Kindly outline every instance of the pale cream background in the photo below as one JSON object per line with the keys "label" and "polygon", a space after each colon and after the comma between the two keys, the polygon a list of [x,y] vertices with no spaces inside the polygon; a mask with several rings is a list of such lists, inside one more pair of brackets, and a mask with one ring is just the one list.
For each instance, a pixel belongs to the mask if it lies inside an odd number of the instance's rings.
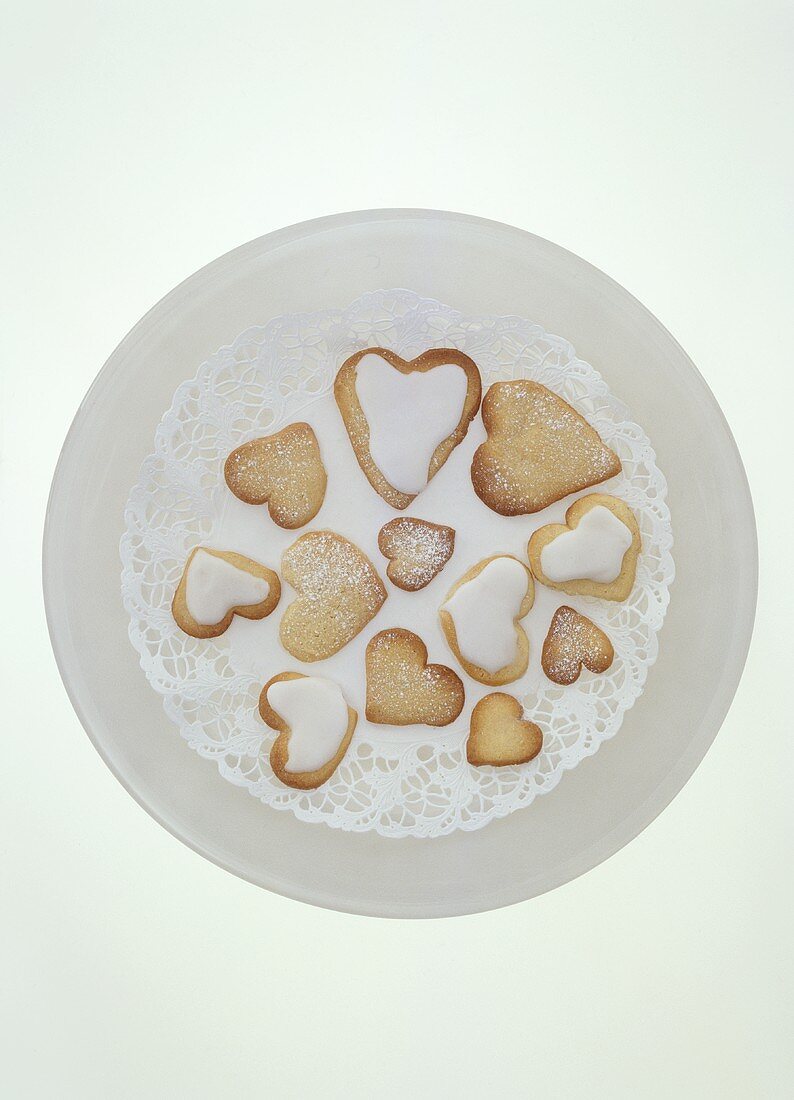
{"label": "pale cream background", "polygon": [[[792,885],[791,552],[787,496],[792,388],[791,104],[792,5],[782,2],[421,2],[23,3],[6,1],[0,10],[2,286],[4,650],[0,832],[4,883],[0,905],[0,1093],[10,1097],[573,1097],[784,1097],[792,1094]],[[721,402],[744,456],[758,511],[762,569],[758,624],[744,682],[717,742],[683,793],[645,833],[603,866],[552,894],[498,913],[436,922],[388,922],[323,912],[264,893],[203,862],[151,821],[111,777],[80,728],[59,681],[46,637],[39,580],[39,544],[49,481],[64,434],[84,391],[119,339],[147,308],[188,273],[238,243],[288,223],[337,210],[394,205],[449,208],[515,223],[568,247],[613,275],[656,313],[691,354]]]}

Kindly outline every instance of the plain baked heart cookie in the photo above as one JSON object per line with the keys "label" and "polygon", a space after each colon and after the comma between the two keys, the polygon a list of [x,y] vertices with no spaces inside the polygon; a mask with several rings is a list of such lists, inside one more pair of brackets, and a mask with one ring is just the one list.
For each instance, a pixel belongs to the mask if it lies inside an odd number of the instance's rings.
{"label": "plain baked heart cookie", "polygon": [[569,685],[577,680],[583,667],[594,673],[604,673],[611,665],[614,658],[614,649],[607,635],[589,619],[564,604],[555,613],[542,648],[541,664],[547,677],[559,685]]}
{"label": "plain baked heart cookie", "polygon": [[348,705],[338,685],[329,679],[292,672],[284,672],[272,678],[263,688],[259,700],[259,712],[264,722],[279,733],[270,751],[271,766],[279,779],[290,787],[307,790],[317,788],[330,778],[346,753],[357,723],[357,712]]}
{"label": "plain baked heart cookie", "polygon": [[449,592],[439,611],[441,625],[448,643],[466,672],[479,682],[491,686],[503,685],[519,678],[527,669],[529,653],[528,638],[519,621],[528,613],[534,603],[534,583],[530,572],[524,564],[510,555],[496,555],[480,562],[461,577]]}
{"label": "plain baked heart cookie", "polygon": [[567,510],[564,524],[549,524],[535,531],[528,542],[528,556],[533,573],[538,581],[544,585],[574,595],[594,596],[613,601],[626,600],[633,588],[641,545],[640,530],[634,514],[624,502],[610,495],[597,493],[587,495],[574,502]]}
{"label": "plain baked heart cookie", "polygon": [[453,670],[444,665],[427,663],[427,648],[420,637],[403,628],[392,628],[376,634],[367,645],[365,661],[366,671],[366,718],[373,723],[394,725],[425,724],[432,726],[444,726],[455,720],[462,711],[465,696],[462,682]]}
{"label": "plain baked heart cookie", "polygon": [[332,531],[309,531],[299,537],[282,555],[282,577],[298,592],[298,597],[286,608],[280,624],[280,639],[285,649],[300,661],[310,662],[325,659],[338,651],[362,630],[378,612],[387,596],[384,584],[367,556],[350,541]]}
{"label": "plain baked heart cookie", "polygon": [[309,424],[301,422],[289,425],[275,434],[250,441],[232,451],[226,461],[224,469],[225,480],[232,493],[241,500],[252,505],[268,504],[269,514],[277,525],[286,529],[300,528],[314,518],[323,503],[327,479],[316,435]]}
{"label": "plain baked heart cookie", "polygon": [[469,357],[455,349],[431,349],[409,362],[385,348],[368,348],[349,357],[338,371],[334,387],[335,398],[360,467],[377,493],[394,508],[404,510],[438,472],[464,437],[480,405],[481,379],[477,366]]}
{"label": "plain baked heart cookie", "polygon": [[487,506],[501,515],[512,516],[537,512],[567,495],[607,480],[621,471],[620,460],[582,416],[565,401],[541,384],[528,380],[493,383],[483,400],[482,415],[488,438],[475,452],[471,469],[472,482],[476,493]]}
{"label": "plain baked heart cookie", "polygon": [[387,575],[394,585],[406,591],[419,591],[428,585],[443,568],[453,553],[456,533],[453,528],[410,517],[398,517],[383,525],[378,536],[378,545],[381,552],[389,560]]}
{"label": "plain baked heart cookie", "polygon": [[525,764],[535,758],[542,749],[543,735],[539,726],[523,717],[523,708],[515,698],[505,693],[495,692],[484,697],[475,707],[471,716],[470,731],[466,746],[467,761],[474,766],[504,766]]}
{"label": "plain baked heart cookie", "polygon": [[274,571],[249,558],[234,552],[213,550],[205,547],[197,547],[189,555],[172,602],[172,614],[179,627],[192,637],[204,639],[217,637],[226,631],[235,615],[255,620],[262,619],[271,613],[279,602],[281,590],[279,578]]}

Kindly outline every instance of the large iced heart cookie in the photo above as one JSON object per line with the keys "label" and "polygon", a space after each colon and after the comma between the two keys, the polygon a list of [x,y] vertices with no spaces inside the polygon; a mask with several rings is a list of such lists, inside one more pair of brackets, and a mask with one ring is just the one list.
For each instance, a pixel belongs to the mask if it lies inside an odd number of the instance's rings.
{"label": "large iced heart cookie", "polygon": [[234,495],[246,503],[254,505],[268,504],[270,516],[279,527],[293,530],[308,523],[317,513],[323,502],[327,479],[316,436],[310,425],[302,422],[291,424],[273,435],[252,440],[235,449],[226,460],[224,474],[227,485]]}
{"label": "large iced heart cookie", "polygon": [[605,481],[621,471],[620,460],[582,416],[564,400],[542,385],[529,380],[493,383],[482,404],[482,415],[488,438],[475,452],[471,469],[472,482],[476,493],[487,506],[501,515],[513,516],[537,512],[569,494]]}
{"label": "large iced heart cookie", "polygon": [[438,472],[467,433],[469,424],[478,411],[481,395],[481,380],[478,368],[468,356],[454,349],[432,349],[409,361],[386,349],[370,348],[356,353],[345,361],[336,376],[334,394],[359,465],[376,492],[394,508],[405,509]]}
{"label": "large iced heart cookie", "polygon": [[310,531],[300,536],[282,555],[282,578],[298,592],[298,597],[287,608],[281,620],[280,639],[286,650],[300,661],[310,662],[325,659],[338,651],[362,630],[379,610],[387,596],[385,586],[372,564],[363,552],[347,539],[331,531]]}

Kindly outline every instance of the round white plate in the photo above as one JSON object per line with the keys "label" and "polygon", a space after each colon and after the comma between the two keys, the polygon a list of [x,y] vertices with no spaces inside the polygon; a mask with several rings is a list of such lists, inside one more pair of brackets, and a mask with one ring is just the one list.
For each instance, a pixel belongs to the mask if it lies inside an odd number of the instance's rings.
{"label": "round white plate", "polygon": [[[682,788],[713,740],[737,687],[749,643],[756,600],[757,552],[751,500],[739,454],[715,399],[683,351],[647,310],[604,274],[557,246],[512,227],[442,211],[385,210],[344,214],[301,224],[258,239],[213,262],[181,284],[147,314],[117,348],[86,395],[69,433],[53,481],[44,539],[44,586],[49,628],[59,668],[77,714],[107,765],[144,808],[180,839],[218,864],[259,885],[302,900],[348,911],[389,916],[439,916],[479,911],[530,898],[586,872],[637,835]],[[627,715],[621,734],[565,779],[552,795],[475,833],[458,832],[432,840],[396,840],[310,825],[266,807],[220,777],[214,764],[193,754],[175,733],[138,665],[120,596],[118,550],[124,502],[174,389],[203,361],[246,328],[279,315],[339,306],[383,286],[405,286],[467,312],[524,315],[571,341],[582,358],[593,364],[649,434],[668,482],[675,540],[676,579],[655,665],[640,700]]]}

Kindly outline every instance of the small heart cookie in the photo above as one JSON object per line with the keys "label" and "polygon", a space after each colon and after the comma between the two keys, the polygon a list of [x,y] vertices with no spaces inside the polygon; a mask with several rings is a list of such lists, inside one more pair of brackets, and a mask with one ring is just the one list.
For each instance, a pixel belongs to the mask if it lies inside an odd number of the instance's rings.
{"label": "small heart cookie", "polygon": [[539,726],[523,717],[523,708],[515,698],[505,693],[497,692],[485,696],[475,707],[471,716],[470,731],[466,747],[467,761],[474,766],[490,765],[501,766],[524,764],[535,758],[541,751],[543,736]]}
{"label": "small heart cookie", "polygon": [[279,602],[281,590],[279,578],[274,571],[249,558],[234,552],[213,550],[205,547],[197,547],[189,555],[172,602],[172,613],[177,624],[184,632],[194,637],[204,639],[217,637],[226,631],[235,615],[254,620],[263,618],[270,614]]}
{"label": "small heart cookie", "polygon": [[316,436],[310,425],[302,422],[289,425],[275,434],[250,441],[231,452],[225,463],[224,474],[227,485],[233,494],[246,503],[254,505],[268,504],[270,516],[277,525],[286,529],[297,529],[309,522],[318,512],[324,499],[327,478]]}
{"label": "small heart cookie", "polygon": [[571,594],[594,596],[615,601],[626,600],[633,588],[641,545],[640,530],[634,514],[624,502],[610,495],[597,493],[587,495],[574,502],[567,510],[564,524],[549,524],[534,532],[528,543],[528,556],[532,570],[538,581],[546,586]]}
{"label": "small heart cookie", "polygon": [[286,650],[300,661],[310,662],[325,659],[338,651],[362,630],[379,610],[387,596],[386,588],[371,562],[361,550],[347,539],[331,531],[309,531],[299,537],[282,555],[282,576],[298,593],[298,597],[286,608],[280,624],[280,639]]}
{"label": "small heart cookie", "polygon": [[387,569],[387,576],[396,586],[406,591],[418,591],[426,587],[443,568],[453,553],[456,533],[453,528],[410,517],[399,517],[390,521],[381,528],[378,537],[378,545],[382,554],[390,560]]}
{"label": "small heart cookie", "polygon": [[334,394],[359,465],[376,492],[394,508],[404,510],[438,472],[464,437],[479,407],[481,396],[481,378],[477,366],[468,356],[454,349],[432,349],[409,361],[384,348],[368,348],[349,357],[336,374]]}
{"label": "small heart cookie", "polygon": [[366,718],[373,723],[397,725],[420,724],[444,726],[455,720],[462,710],[465,696],[462,682],[455,672],[444,665],[427,663],[427,649],[420,637],[403,628],[392,628],[376,634],[367,645],[365,662],[366,670]]}
{"label": "small heart cookie", "polygon": [[280,733],[270,751],[271,766],[279,779],[290,787],[307,790],[314,789],[327,782],[345,755],[357,723],[357,712],[348,705],[338,684],[326,678],[305,676],[299,673],[285,672],[274,677],[263,687],[259,701],[259,712],[264,722]]}
{"label": "small heart cookie", "polygon": [[614,649],[607,635],[589,619],[564,604],[555,613],[542,649],[541,663],[546,676],[555,683],[562,685],[572,684],[578,679],[583,666],[593,673],[604,673],[611,665],[614,658]]}
{"label": "small heart cookie", "polygon": [[510,555],[496,555],[475,565],[456,582],[439,610],[441,625],[448,643],[466,672],[479,682],[491,686],[503,685],[519,678],[527,669],[529,654],[528,637],[519,621],[528,613],[534,603],[534,584],[529,568]]}
{"label": "small heart cookie", "polygon": [[494,383],[489,389],[482,404],[482,417],[488,438],[475,452],[471,469],[472,482],[476,493],[487,506],[501,515],[511,516],[533,513],[572,493],[607,480],[621,471],[620,460],[582,416],[564,400],[542,385],[529,380]]}

